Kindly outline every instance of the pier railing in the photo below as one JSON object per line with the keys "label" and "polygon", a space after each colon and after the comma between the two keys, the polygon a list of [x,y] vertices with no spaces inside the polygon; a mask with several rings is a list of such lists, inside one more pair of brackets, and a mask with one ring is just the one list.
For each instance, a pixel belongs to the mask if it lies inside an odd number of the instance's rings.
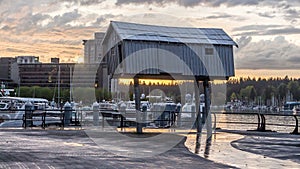
{"label": "pier railing", "polygon": [[[0,124],[9,121],[13,122],[17,120],[19,127],[40,126],[44,128],[50,125],[65,126],[74,125],[78,126],[91,125],[104,127],[107,125],[118,127],[134,127],[141,122],[143,127],[163,128],[167,128],[171,127],[176,128],[181,128],[192,129],[195,125],[194,123],[197,116],[195,112],[159,111],[144,111],[128,110],[124,111],[102,110],[89,111],[79,110],[67,110],[62,109],[58,110],[20,110],[0,112]],[[239,125],[246,126],[247,129],[252,128],[250,129],[263,132],[266,131],[275,131],[278,126],[290,128],[292,134],[299,134],[299,125],[298,120],[300,113],[282,112],[256,111],[217,111],[211,110],[213,128],[222,128],[222,125]],[[278,120],[272,120],[275,118],[282,118]],[[224,116],[227,118],[220,118]],[[205,122],[203,119],[203,125]],[[238,118],[243,117],[245,118]]]}
{"label": "pier railing", "polygon": [[31,127],[35,127],[39,126],[43,128],[53,125],[57,126],[62,127],[70,125],[80,125],[81,117],[81,116],[80,112],[73,110],[72,109],[68,110],[62,108],[60,109],[51,110],[43,109],[45,110],[23,109],[5,111],[1,111],[0,114],[0,126],[3,127],[25,127],[23,128]]}
{"label": "pier railing", "polygon": [[[138,112],[137,114],[135,110],[122,112],[115,111],[101,110],[100,115],[102,127],[105,127],[105,124],[118,127],[135,127],[137,123],[142,123],[144,127],[149,127],[166,128],[170,127],[179,128],[192,128],[195,126],[196,112],[186,112],[164,111],[156,111]],[[257,126],[252,128],[254,130],[263,132],[268,131],[276,131],[272,126],[280,126],[293,128],[292,134],[298,134],[299,132],[298,118],[300,114],[288,113],[280,112],[254,111],[212,111],[213,128],[217,128],[217,125],[224,124],[241,125],[248,126],[246,125]],[[270,117],[274,118],[279,117],[289,118],[289,123],[282,121],[278,120],[268,121]],[[245,119],[239,120],[229,117],[236,117],[238,116],[250,116]],[[223,115],[228,116],[226,120],[216,118]],[[203,119],[203,125],[205,122]]]}
{"label": "pier railing", "polygon": [[[300,113],[284,112],[261,111],[250,111],[244,110],[246,111],[213,111],[212,114],[213,115],[215,119],[217,115],[221,115],[238,116],[252,116],[252,118],[253,119],[248,118],[248,121],[238,121],[234,120],[218,121],[214,121],[217,123],[245,124],[245,125],[250,124],[258,126],[252,130],[254,130],[263,132],[268,131],[274,131],[271,126],[276,126],[293,127],[293,132],[292,130],[291,134],[299,134],[299,127],[298,118],[300,115]],[[289,122],[293,121],[290,119],[294,119],[293,124],[289,124],[285,123],[288,121],[282,121],[276,120],[276,122],[268,122],[268,118],[270,118],[279,117],[290,118]],[[254,119],[256,115],[256,122],[253,118],[254,116]],[[268,125],[269,129],[267,131],[267,127]]]}

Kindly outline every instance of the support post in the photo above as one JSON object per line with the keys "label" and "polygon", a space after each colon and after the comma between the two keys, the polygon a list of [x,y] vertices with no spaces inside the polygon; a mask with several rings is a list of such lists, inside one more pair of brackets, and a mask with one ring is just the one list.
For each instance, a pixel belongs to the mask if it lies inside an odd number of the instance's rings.
{"label": "support post", "polygon": [[295,120],[295,128],[291,134],[299,134],[298,129],[298,119],[296,115],[293,116]]}
{"label": "support post", "polygon": [[138,134],[142,134],[142,126],[141,119],[140,104],[140,94],[139,83],[139,79],[136,77],[134,77],[134,87],[135,99],[136,115],[136,123],[137,123],[136,127],[136,131]]}
{"label": "support post", "polygon": [[195,92],[195,103],[196,119],[195,124],[197,129],[196,140],[196,142],[195,153],[198,154],[200,149],[201,144],[201,140],[199,139],[201,139],[202,129],[202,125],[200,109],[200,100],[199,95],[200,97],[199,86],[199,82],[197,79],[194,84]]}
{"label": "support post", "polygon": [[211,101],[210,100],[210,87],[208,79],[206,79],[203,83],[205,99],[204,117],[206,123],[207,131],[207,139],[206,144],[210,144],[211,143],[212,135],[212,122],[210,108]]}

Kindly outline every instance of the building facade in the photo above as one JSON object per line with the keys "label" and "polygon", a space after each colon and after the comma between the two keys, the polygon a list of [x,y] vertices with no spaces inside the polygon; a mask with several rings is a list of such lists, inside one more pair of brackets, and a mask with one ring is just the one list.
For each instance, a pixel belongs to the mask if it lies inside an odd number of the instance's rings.
{"label": "building facade", "polygon": [[7,87],[29,86],[52,87],[58,87],[58,84],[61,88],[78,87],[103,87],[103,77],[102,77],[105,72],[102,71],[103,64],[95,63],[88,64],[64,63],[59,63],[59,58],[51,58],[51,63],[42,63],[38,61],[40,59],[37,57],[27,57],[24,56],[20,57],[0,57],[0,81],[5,83]]}
{"label": "building facade", "polygon": [[95,63],[100,63],[100,62],[102,58],[102,41],[104,37],[105,33],[97,32],[94,35],[94,39],[88,40],[83,40],[84,50],[84,63],[88,64]]}
{"label": "building facade", "polygon": [[39,57],[35,56],[17,56],[16,59],[18,64],[28,64],[26,63],[30,64],[35,63],[40,63],[39,61]]}
{"label": "building facade", "polygon": [[12,64],[16,61],[16,59],[11,57],[1,57],[0,60],[0,77],[1,81],[10,81],[11,79]]}
{"label": "building facade", "polygon": [[102,87],[102,83],[100,83],[101,79],[101,76],[99,64],[86,64],[64,63],[40,63],[38,64],[19,64],[19,70],[20,86],[29,86],[52,87],[59,87],[63,88],[78,87]]}
{"label": "building facade", "polygon": [[13,65],[16,61],[16,59],[11,57],[1,57],[0,60],[0,82],[5,84],[7,88],[11,88],[15,87],[15,84],[12,79],[13,77],[13,72],[15,71],[15,67],[14,69]]}

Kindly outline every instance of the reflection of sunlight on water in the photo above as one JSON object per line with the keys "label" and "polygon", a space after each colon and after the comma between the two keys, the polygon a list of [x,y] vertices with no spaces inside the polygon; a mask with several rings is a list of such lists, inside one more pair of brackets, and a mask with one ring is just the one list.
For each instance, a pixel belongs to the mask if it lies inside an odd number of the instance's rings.
{"label": "reflection of sunlight on water", "polygon": [[83,147],[84,145],[85,144],[73,143],[69,143],[65,142],[62,144],[69,146],[79,147]]}
{"label": "reflection of sunlight on water", "polygon": [[[257,124],[258,118],[257,120],[257,115],[244,115],[224,114],[218,114],[216,115],[217,121],[217,128],[225,129],[242,130],[253,130],[257,128]],[[295,123],[295,119],[291,116],[287,117],[281,116],[268,116],[267,114],[266,119],[266,127],[268,130],[272,130],[278,132],[288,133],[293,131]],[[252,124],[248,124],[228,123],[229,122],[237,122],[250,123],[254,123]]]}
{"label": "reflection of sunlight on water", "polygon": [[[187,134],[180,134],[182,133],[197,132],[194,130],[183,129],[167,128],[143,128],[143,133],[167,133],[172,134],[172,133],[185,136]],[[136,132],[136,128],[128,127],[124,127],[126,128],[117,128],[115,129],[119,132],[130,132],[134,133]]]}
{"label": "reflection of sunlight on water", "polygon": [[[289,160],[283,160],[271,158],[261,155],[246,152],[233,148],[230,143],[235,140],[242,139],[243,137],[242,135],[227,133],[220,132],[213,134],[212,139],[211,146],[206,147],[206,134],[202,134],[201,145],[198,151],[199,156],[206,158],[215,162],[221,163],[233,166],[240,168],[280,168],[280,167],[287,168],[299,168],[299,164],[296,163]],[[191,152],[195,153],[196,141],[196,134],[189,134],[185,143],[185,145]],[[209,154],[204,150],[209,147]]]}

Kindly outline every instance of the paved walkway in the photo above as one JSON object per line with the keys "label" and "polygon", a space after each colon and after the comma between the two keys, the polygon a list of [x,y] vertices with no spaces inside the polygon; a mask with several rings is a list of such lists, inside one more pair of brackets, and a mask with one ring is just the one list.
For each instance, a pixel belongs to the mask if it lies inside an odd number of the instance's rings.
{"label": "paved walkway", "polygon": [[0,168],[28,168],[32,169],[37,168],[49,169],[56,168],[117,168],[140,168],[144,169],[149,168],[198,168],[232,168],[234,167],[213,162],[192,153],[184,146],[184,140],[179,144],[170,150],[162,154],[153,157],[141,158],[130,158],[118,156],[103,149],[98,146],[81,130],[33,130],[11,129],[0,129]]}
{"label": "paved walkway", "polygon": [[[253,169],[262,168],[270,168],[283,169],[300,168],[300,149],[299,151],[300,135],[292,135],[287,133],[265,132],[252,131],[230,130],[218,130],[218,132],[213,135],[212,142],[211,146],[207,147],[210,149],[209,154],[206,155],[206,158],[215,162],[221,163],[234,166],[238,168],[249,168]],[[195,135],[188,135],[188,139],[186,140],[185,145],[192,151],[190,152],[195,152]],[[205,134],[203,134],[202,142],[199,153],[201,157],[205,156],[204,150],[206,149],[205,144]]]}

